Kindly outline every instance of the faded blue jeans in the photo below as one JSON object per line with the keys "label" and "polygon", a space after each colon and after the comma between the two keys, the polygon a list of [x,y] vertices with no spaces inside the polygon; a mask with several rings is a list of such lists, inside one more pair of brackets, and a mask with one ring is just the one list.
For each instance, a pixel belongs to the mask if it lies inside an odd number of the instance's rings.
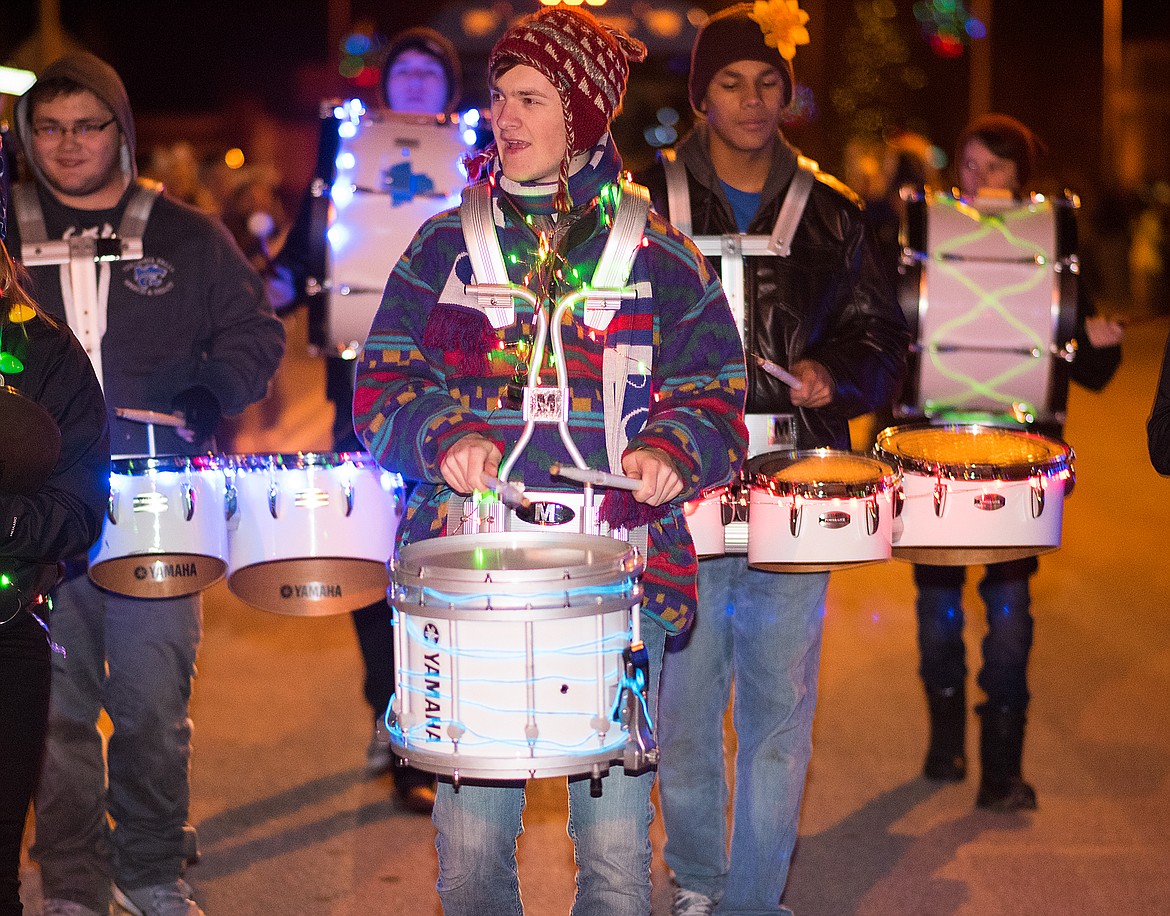
{"label": "faded blue jeans", "polygon": [[[75,901],[103,914],[109,905],[111,878],[124,890],[175,881],[196,850],[194,829],[188,824],[191,723],[188,714],[197,651],[202,635],[201,595],[164,600],[136,599],[103,592],[82,575],[65,582],[58,588],[49,622],[54,641],[66,649],[66,657],[53,653],[49,727],[44,769],[36,799],[36,839],[30,855],[40,863],[45,896]],[[106,761],[98,719],[103,707],[114,724]],[[107,811],[117,825],[110,831]]]}
{"label": "faded blue jeans", "polygon": [[[438,891],[446,916],[518,916],[523,913],[516,864],[516,841],[521,832],[525,798],[523,785],[462,785],[456,794],[449,782],[439,781],[433,815],[439,861]],[[625,776],[622,767],[613,767],[603,781],[603,796],[591,798],[589,778],[570,778],[568,834],[573,839],[577,866],[577,895],[571,916],[647,916],[650,912],[650,869],[652,853],[648,830],[653,816],[651,793],[655,777],[653,770],[635,777]],[[666,632],[643,616],[641,631],[650,659],[649,709],[653,722]]]}
{"label": "faded blue jeans", "polygon": [[[674,640],[666,653],[659,703],[660,795],[667,838],[663,855],[680,886],[720,901],[716,913],[759,914],[783,912],[780,904],[797,835],[801,800],[812,747],[811,732],[816,700],[828,573],[787,574],[758,571],[748,567],[744,556],[711,558],[700,562],[698,618],[687,636]],[[733,719],[738,741],[730,860],[727,853],[727,783],[724,764],[723,723],[733,680],[735,684]]]}
{"label": "faded blue jeans", "polygon": [[[1019,560],[988,565],[978,588],[986,609],[988,631],[982,645],[982,664],[977,680],[991,708],[1022,713],[1026,711],[1030,697],[1027,682],[1027,668],[1033,636],[1033,618],[1030,612],[1029,578],[1039,566],[1035,556]],[[932,566],[915,564],[914,577],[918,590],[917,607],[919,644],[921,659],[920,673],[926,687],[933,692],[944,692],[965,684],[967,673],[963,632],[965,617],[962,606],[962,594],[967,568],[960,566]]]}

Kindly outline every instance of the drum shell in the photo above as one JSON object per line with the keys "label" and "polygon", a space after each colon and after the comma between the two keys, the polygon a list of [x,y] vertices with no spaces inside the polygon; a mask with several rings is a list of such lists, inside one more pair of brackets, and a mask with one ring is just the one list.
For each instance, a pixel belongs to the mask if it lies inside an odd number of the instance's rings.
{"label": "drum shell", "polygon": [[[610,538],[574,534],[517,532],[440,538],[404,546],[392,566],[391,602],[394,612],[397,675],[390,743],[395,753],[420,769],[468,778],[507,779],[583,774],[621,759],[628,735],[612,716],[623,678],[623,652],[629,647],[631,616],[641,605],[641,562],[633,548]],[[526,550],[535,561],[521,569],[491,563],[474,571],[462,559],[480,549],[503,556],[521,556]]]}
{"label": "drum shell", "polygon": [[[1005,561],[1050,551],[1060,547],[1064,500],[1072,486],[1072,451],[1064,444],[1033,433],[977,425],[924,427],[894,427],[879,434],[875,454],[900,468],[905,502],[893,536],[893,556],[904,560],[939,565],[963,565]],[[961,449],[964,438],[988,433],[1049,443],[1053,457],[1026,463],[996,465],[973,460],[963,463],[912,456],[898,444],[902,431],[935,435],[941,447],[958,441]]]}
{"label": "drum shell", "polygon": [[391,554],[404,503],[401,477],[380,469],[370,456],[360,453],[291,455],[244,455],[231,458],[236,511],[228,521],[228,587],[237,597],[262,610],[295,616],[321,616],[352,611],[382,599],[389,580],[385,565]]}
{"label": "drum shell", "polygon": [[[748,565],[773,572],[819,572],[888,560],[891,556],[897,480],[892,468],[853,453],[823,450],[760,456],[749,463],[749,530],[747,550]],[[861,460],[873,465],[870,481],[855,485],[797,483],[779,489],[767,484],[769,466],[776,461],[796,461],[806,457],[825,461],[829,468],[838,459],[854,464]]]}
{"label": "drum shell", "polygon": [[157,599],[175,597],[202,591],[223,577],[226,568],[225,475],[218,461],[208,456],[165,456],[153,458],[116,459],[112,464],[109,508],[100,538],[90,551],[89,574],[94,583],[107,590],[133,597]]}
{"label": "drum shell", "polygon": [[687,502],[684,506],[684,516],[693,540],[697,556],[701,559],[711,557],[727,555],[727,526],[724,521],[725,505],[728,498],[728,488],[721,488],[719,491],[707,494],[703,498]]}

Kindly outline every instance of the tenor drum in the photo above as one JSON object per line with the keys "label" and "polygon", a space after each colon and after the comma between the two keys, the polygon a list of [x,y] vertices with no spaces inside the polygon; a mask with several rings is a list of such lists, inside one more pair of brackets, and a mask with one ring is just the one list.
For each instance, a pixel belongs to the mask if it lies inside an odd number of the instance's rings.
{"label": "tenor drum", "polygon": [[1051,199],[1036,195],[1024,201],[979,199],[971,203],[943,194],[930,192],[908,202],[903,234],[902,307],[916,336],[904,402],[911,413],[929,416],[964,414],[1010,416],[1021,422],[1063,416],[1076,318],[1076,198]]}
{"label": "tenor drum", "polygon": [[748,563],[753,567],[776,572],[822,572],[889,560],[899,481],[891,465],[844,451],[820,449],[807,451],[766,453],[749,460],[744,473],[749,484]]}
{"label": "tenor drum", "polygon": [[735,554],[744,554],[747,548],[748,532],[748,505],[745,490],[738,485],[720,487],[704,493],[701,498],[684,504],[684,515],[699,559]]}
{"label": "tenor drum", "polygon": [[204,590],[223,577],[226,568],[225,475],[218,459],[210,456],[167,456],[113,460],[107,516],[99,539],[90,552],[89,577],[102,589],[138,598],[172,598]]}
{"label": "tenor drum", "polygon": [[397,680],[389,720],[392,750],[417,768],[461,778],[508,779],[584,774],[622,759],[628,736],[617,708],[623,684],[623,654],[631,644],[631,625],[641,605],[643,563],[636,549],[621,541],[601,536],[561,533],[513,532],[442,537],[403,546],[392,564],[391,604],[394,610]]}
{"label": "tenor drum", "polygon": [[265,611],[295,616],[320,616],[354,611],[384,597],[389,580],[386,568],[404,505],[402,477],[382,470],[368,454],[362,453],[233,455],[229,460],[228,587],[238,598]]}
{"label": "tenor drum", "polygon": [[891,427],[879,434],[874,454],[901,470],[905,504],[893,541],[893,556],[913,562],[937,565],[967,565],[1007,561],[1055,550],[1060,546],[1064,499],[1074,480],[1072,449],[1062,442],[1033,433],[980,425]]}
{"label": "tenor drum", "polygon": [[353,101],[325,108],[325,118],[339,136],[326,239],[327,302],[325,335],[332,352],[352,357],[366,339],[391,270],[423,222],[430,217],[458,205],[468,177],[461,161],[469,149],[464,137],[469,128],[456,117],[368,111],[359,103]]}

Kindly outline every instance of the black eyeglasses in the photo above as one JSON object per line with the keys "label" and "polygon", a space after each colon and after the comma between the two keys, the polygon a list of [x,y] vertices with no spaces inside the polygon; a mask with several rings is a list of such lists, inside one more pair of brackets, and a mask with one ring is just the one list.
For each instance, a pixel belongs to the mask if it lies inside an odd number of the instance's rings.
{"label": "black eyeglasses", "polygon": [[37,138],[48,140],[61,140],[67,135],[84,140],[98,135],[115,122],[116,118],[112,118],[104,122],[88,121],[81,121],[68,126],[52,122],[32,126],[32,132]]}

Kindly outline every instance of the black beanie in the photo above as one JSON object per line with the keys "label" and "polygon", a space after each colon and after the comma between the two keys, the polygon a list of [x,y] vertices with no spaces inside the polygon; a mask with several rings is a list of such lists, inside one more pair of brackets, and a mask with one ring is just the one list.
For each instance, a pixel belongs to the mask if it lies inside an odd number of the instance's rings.
{"label": "black beanie", "polygon": [[784,105],[790,104],[794,94],[794,75],[791,62],[782,57],[777,48],[766,44],[763,29],[750,15],[753,11],[753,3],[740,3],[714,14],[700,30],[693,45],[688,85],[690,102],[695,111],[699,111],[711,80],[724,67],[741,60],[759,61],[776,67],[784,79]]}

